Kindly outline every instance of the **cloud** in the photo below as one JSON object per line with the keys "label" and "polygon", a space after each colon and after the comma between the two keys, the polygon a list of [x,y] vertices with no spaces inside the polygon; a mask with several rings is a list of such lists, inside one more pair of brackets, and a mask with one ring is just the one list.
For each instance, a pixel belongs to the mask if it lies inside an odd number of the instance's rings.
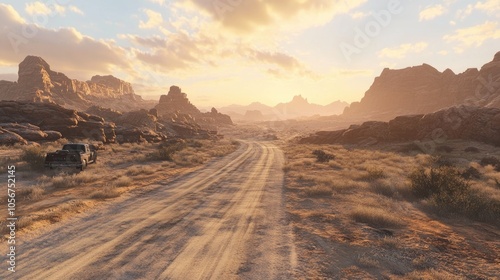
{"label": "cloud", "polygon": [[30,15],[40,14],[45,15],[51,14],[53,11],[45,4],[41,2],[37,1],[38,2],[28,3],[27,3],[25,7],[25,11]]}
{"label": "cloud", "polygon": [[166,0],[149,0],[150,2],[163,6],[166,4]]}
{"label": "cloud", "polygon": [[492,15],[496,15],[498,18],[500,15],[500,0],[487,0],[485,1],[476,3],[475,8],[482,11]]}
{"label": "cloud", "polygon": [[456,30],[452,35],[446,35],[442,38],[448,43],[456,43],[455,50],[458,54],[468,48],[481,46],[484,42],[490,39],[500,39],[500,28],[497,22],[488,21],[483,24],[478,25],[467,28],[461,29]]}
{"label": "cloud", "polygon": [[334,16],[341,13],[346,13],[366,2],[366,0],[356,0],[352,1],[336,0],[311,0],[291,1],[275,0],[257,1],[235,0],[216,0],[212,1],[200,0],[182,0],[178,5],[179,7],[190,10],[201,10],[214,19],[223,27],[236,32],[253,33],[265,29],[278,29],[292,26],[294,30],[325,24]]}
{"label": "cloud", "polygon": [[463,20],[471,14],[474,10],[474,6],[470,4],[464,9],[461,9],[457,11],[456,16],[457,19],[462,20]]}
{"label": "cloud", "polygon": [[281,70],[285,71],[285,73],[291,74],[295,74],[304,75],[313,78],[317,78],[315,74],[308,70],[306,66],[301,63],[298,59],[292,56],[285,53],[279,52],[265,51],[248,48],[246,51],[246,55],[249,59],[257,64],[266,64],[270,65],[274,67],[279,67],[280,71],[274,68],[267,71],[277,77],[286,77]]}
{"label": "cloud", "polygon": [[399,58],[397,59],[405,58],[408,54],[415,53],[419,53],[423,51],[428,47],[428,43],[424,42],[417,42],[419,43],[411,44],[403,44],[397,47],[393,48],[385,48],[380,51],[378,55],[381,58],[387,57],[388,58]]}
{"label": "cloud", "polygon": [[77,7],[75,6],[69,6],[69,10],[77,14],[84,15],[84,12]]}
{"label": "cloud", "polygon": [[77,14],[83,15],[83,13],[78,7],[74,6],[68,6],[68,9],[64,6],[54,3],[50,4],[52,5],[46,5],[48,4],[38,1],[34,2],[25,4],[25,10],[27,14],[32,16],[39,15],[53,15],[58,14],[62,16],[66,15],[66,10],[69,9],[69,11],[73,12]]}
{"label": "cloud", "polygon": [[[28,55],[35,55],[40,56],[46,60],[50,64],[56,65],[56,69],[68,73],[78,73],[82,75],[92,75],[98,73],[112,73],[113,69],[117,68],[134,73],[133,68],[127,58],[127,51],[116,45],[111,41],[97,40],[83,35],[74,28],[48,29],[32,24],[26,23],[12,6],[4,4],[0,4],[0,27],[0,36],[7,39],[0,40],[0,60],[13,66],[17,65]],[[84,80],[91,76],[77,77]]]}
{"label": "cloud", "polygon": [[143,9],[144,13],[148,16],[148,20],[145,22],[141,20],[138,26],[142,29],[149,29],[159,27],[161,26],[163,22],[163,18],[161,14],[152,10],[148,9]]}
{"label": "cloud", "polygon": [[419,15],[419,20],[421,21],[430,20],[442,15],[446,12],[446,8],[442,5],[440,4],[435,5],[428,6],[423,10],[422,10]]}

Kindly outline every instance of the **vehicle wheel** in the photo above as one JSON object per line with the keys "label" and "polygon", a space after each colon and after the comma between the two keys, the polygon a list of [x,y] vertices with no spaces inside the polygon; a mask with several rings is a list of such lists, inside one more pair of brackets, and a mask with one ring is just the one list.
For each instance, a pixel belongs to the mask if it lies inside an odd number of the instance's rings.
{"label": "vehicle wheel", "polygon": [[87,166],[87,161],[85,160],[83,160],[82,163],[80,170],[83,171]]}

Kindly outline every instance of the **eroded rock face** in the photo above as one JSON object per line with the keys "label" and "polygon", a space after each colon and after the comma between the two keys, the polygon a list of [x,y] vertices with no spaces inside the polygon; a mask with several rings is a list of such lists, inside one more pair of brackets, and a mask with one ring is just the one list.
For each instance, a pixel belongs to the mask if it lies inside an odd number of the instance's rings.
{"label": "eroded rock face", "polygon": [[151,106],[149,102],[144,101],[141,97],[135,94],[131,84],[123,81],[110,75],[108,76],[94,76],[91,80],[86,82],[68,78],[65,74],[59,72],[53,71],[48,63],[40,57],[34,56],[27,56],[19,65],[18,78],[17,82],[0,81],[0,100],[14,100],[38,102],[53,102],[68,108],[81,110],[82,111],[95,104],[104,105],[113,108],[131,110]]}
{"label": "eroded rock face", "polygon": [[360,102],[355,102],[345,109],[343,116],[351,118],[387,121],[399,115],[431,113],[444,108],[463,105],[481,107],[495,107],[500,108],[500,51],[492,61],[484,65],[480,70],[473,68],[456,75],[452,70],[448,69],[441,73],[433,67],[427,64],[398,70],[384,69],[380,76],[376,78],[372,85]]}
{"label": "eroded rock face", "polygon": [[500,109],[496,108],[473,107],[467,106],[459,106],[446,109],[433,113],[422,115],[400,116],[388,122],[366,122],[360,125],[352,126],[346,130],[318,132],[310,136],[300,139],[299,143],[322,144],[374,144],[379,143],[433,140],[445,141],[449,139],[455,139],[472,140],[500,146]]}

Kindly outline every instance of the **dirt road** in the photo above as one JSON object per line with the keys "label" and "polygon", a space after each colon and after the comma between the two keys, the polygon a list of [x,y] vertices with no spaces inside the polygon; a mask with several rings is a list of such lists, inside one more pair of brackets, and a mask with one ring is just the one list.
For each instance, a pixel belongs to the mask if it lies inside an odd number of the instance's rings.
{"label": "dirt road", "polygon": [[152,191],[134,195],[120,202],[114,203],[84,216],[72,219],[33,239],[18,244],[17,273],[8,272],[5,262],[0,273],[0,279],[292,279],[295,262],[295,252],[290,231],[286,223],[282,190],[283,182],[283,153],[271,143],[243,142],[238,151],[203,168],[169,183],[159,182]]}

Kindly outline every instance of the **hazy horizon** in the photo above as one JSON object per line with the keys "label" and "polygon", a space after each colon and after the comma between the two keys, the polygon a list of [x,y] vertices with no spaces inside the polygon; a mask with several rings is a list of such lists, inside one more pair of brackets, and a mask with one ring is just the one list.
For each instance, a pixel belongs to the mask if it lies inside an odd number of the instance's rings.
{"label": "hazy horizon", "polygon": [[55,71],[62,72],[72,79],[88,80],[94,75],[113,75],[133,84],[136,93],[153,100],[166,93],[171,85],[178,85],[189,97],[192,103],[201,107],[243,105],[258,102],[270,106],[289,101],[296,95],[301,95],[311,103],[326,105],[338,100],[350,103],[361,99],[375,78],[386,67],[398,69],[428,63],[440,71],[450,68],[457,74],[469,68],[478,68],[490,61],[498,50],[500,35],[499,15],[500,7],[497,0],[488,0],[477,2],[449,0],[419,3],[390,0],[381,2],[363,0],[326,2],[314,0],[284,3],[276,0],[265,2],[183,0],[172,3],[164,0],[132,1],[109,3],[76,0],[72,1],[1,1],[0,6],[0,20],[5,28],[0,31],[5,40],[0,43],[0,79],[15,80],[18,65],[26,55],[37,55],[45,59]]}

